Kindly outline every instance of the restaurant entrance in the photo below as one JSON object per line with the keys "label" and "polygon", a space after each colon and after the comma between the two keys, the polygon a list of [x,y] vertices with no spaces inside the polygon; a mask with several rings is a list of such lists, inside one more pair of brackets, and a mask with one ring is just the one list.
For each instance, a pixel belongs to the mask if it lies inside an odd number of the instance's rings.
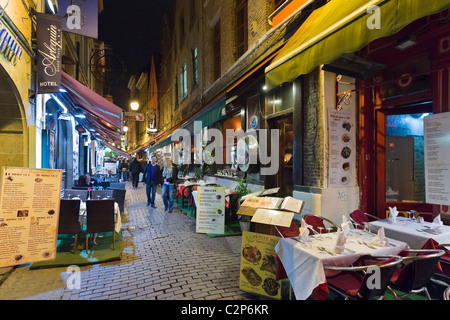
{"label": "restaurant entrance", "polygon": [[376,153],[377,157],[376,203],[378,217],[384,217],[391,207],[396,206],[399,211],[415,210],[419,212],[432,212],[432,206],[425,203],[425,178],[424,145],[423,119],[432,112],[432,104],[429,100],[415,105],[392,108],[380,109],[376,111],[377,135]]}

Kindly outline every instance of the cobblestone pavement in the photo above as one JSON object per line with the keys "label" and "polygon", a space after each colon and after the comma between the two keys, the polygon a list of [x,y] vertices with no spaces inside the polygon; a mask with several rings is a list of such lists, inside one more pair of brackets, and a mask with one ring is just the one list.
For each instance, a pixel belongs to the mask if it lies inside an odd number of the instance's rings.
{"label": "cobblestone pavement", "polygon": [[22,266],[14,269],[0,286],[0,300],[30,299],[35,300],[171,300],[249,300],[255,297],[238,289],[241,242],[241,236],[211,238],[206,235],[195,233],[195,223],[175,208],[172,213],[164,212],[161,196],[157,196],[156,209],[146,207],[145,185],[141,184],[136,190],[127,182],[126,211],[123,219],[122,260],[81,267],[81,289],[69,289],[67,285],[69,276],[66,268],[54,268],[30,270],[28,266]]}

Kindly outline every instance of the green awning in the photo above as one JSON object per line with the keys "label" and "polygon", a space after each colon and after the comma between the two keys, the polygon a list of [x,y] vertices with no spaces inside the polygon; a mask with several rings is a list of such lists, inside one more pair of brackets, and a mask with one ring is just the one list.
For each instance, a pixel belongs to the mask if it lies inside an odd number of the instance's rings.
{"label": "green awning", "polygon": [[[226,96],[224,95],[215,101],[210,105],[193,116],[183,123],[179,128],[182,129],[186,129],[192,133],[190,134],[194,134],[194,121],[201,121],[201,128],[203,128],[213,124],[221,120],[225,117],[222,112],[223,109],[226,105]],[[167,136],[163,138],[155,144],[150,148],[149,152],[152,153],[164,147],[173,143],[172,138],[173,132]]]}
{"label": "green awning", "polygon": [[[332,0],[325,5],[313,12],[292,37],[273,61],[266,69],[266,85],[269,90],[287,82],[291,82],[301,75],[310,73],[317,66],[330,63],[345,53],[353,53],[359,50],[374,40],[395,34],[412,22],[423,17],[440,12],[450,7],[450,0]],[[380,10],[371,10],[378,7]]]}

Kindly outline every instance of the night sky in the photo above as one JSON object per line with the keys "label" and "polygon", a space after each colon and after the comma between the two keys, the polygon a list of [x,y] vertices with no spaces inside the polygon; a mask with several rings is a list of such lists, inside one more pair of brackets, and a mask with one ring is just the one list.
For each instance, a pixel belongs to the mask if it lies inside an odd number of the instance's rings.
{"label": "night sky", "polygon": [[127,73],[126,80],[118,85],[114,85],[109,93],[113,96],[115,104],[123,108],[128,104],[129,98],[129,91],[127,87],[129,79],[132,74],[138,73],[150,63],[152,52],[160,52],[163,20],[164,14],[172,9],[174,0],[104,0],[104,10],[99,16],[99,40],[103,41],[107,46],[111,47],[114,53],[124,60],[127,66]]}

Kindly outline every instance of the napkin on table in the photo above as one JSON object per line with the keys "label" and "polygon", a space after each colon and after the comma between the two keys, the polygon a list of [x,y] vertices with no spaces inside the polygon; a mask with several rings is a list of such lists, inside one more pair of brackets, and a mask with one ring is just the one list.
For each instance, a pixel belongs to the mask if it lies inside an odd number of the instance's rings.
{"label": "napkin on table", "polygon": [[342,231],[344,232],[345,236],[348,236],[350,232],[350,224],[349,226],[350,222],[347,219],[345,215],[343,215],[341,226]]}
{"label": "napkin on table", "polygon": [[377,235],[369,242],[369,244],[374,245],[385,247],[389,246],[389,241],[385,236],[385,232],[383,227],[381,227],[378,231]]}
{"label": "napkin on table", "polygon": [[441,221],[440,214],[433,219],[433,221],[431,227],[431,229],[438,232],[442,232],[442,230],[443,222]]}
{"label": "napkin on table", "polygon": [[339,254],[343,253],[345,248],[346,236],[344,232],[345,231],[340,231],[337,238],[336,243],[334,250],[335,253]]}
{"label": "napkin on table", "polygon": [[389,207],[390,212],[389,217],[392,222],[395,222],[396,220],[397,214],[398,216],[398,211],[396,207]]}
{"label": "napkin on table", "polygon": [[301,221],[301,225],[299,229],[300,235],[301,240],[306,242],[310,241],[309,232],[310,232],[308,226],[304,220],[303,218]]}

